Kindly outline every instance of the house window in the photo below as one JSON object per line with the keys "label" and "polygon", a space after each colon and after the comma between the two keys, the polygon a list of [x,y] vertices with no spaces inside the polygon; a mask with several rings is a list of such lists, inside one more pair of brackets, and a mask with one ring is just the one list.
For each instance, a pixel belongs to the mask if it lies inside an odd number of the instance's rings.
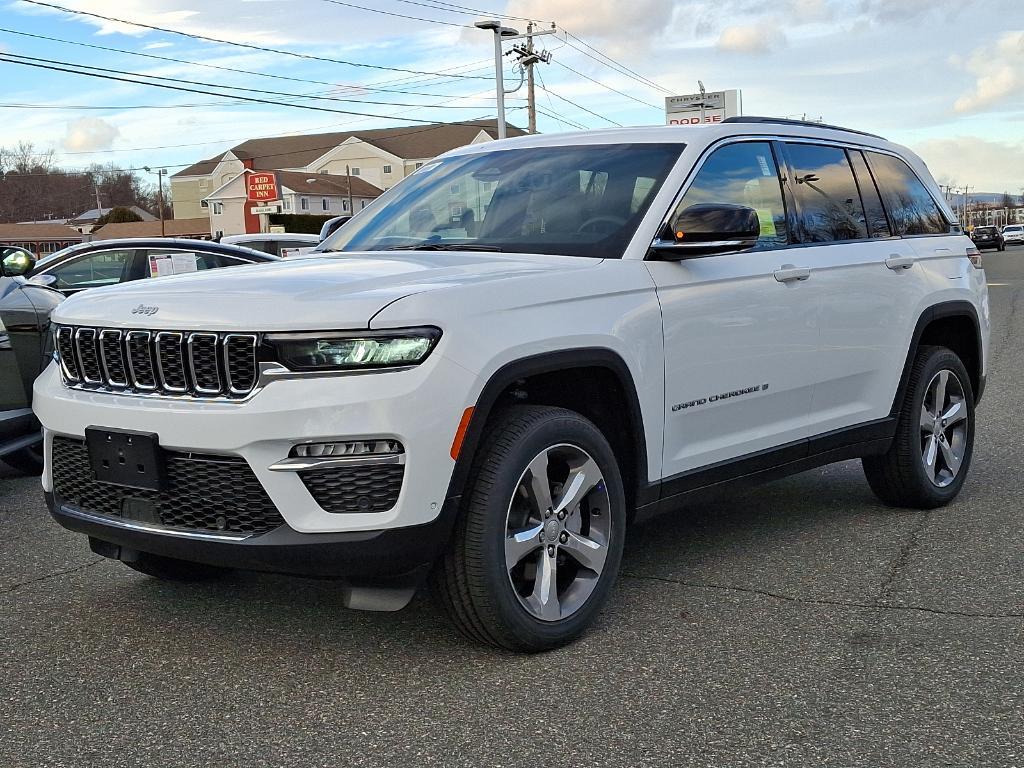
{"label": "house window", "polygon": [[300,209],[304,211],[309,211],[309,202],[307,197],[301,197],[300,200]]}
{"label": "house window", "polygon": [[451,184],[450,187],[450,194],[455,195],[460,194],[461,188],[459,184]]}
{"label": "house window", "polygon": [[329,211],[330,209],[330,203],[328,198],[322,198],[322,210],[325,211]]}
{"label": "house window", "polygon": [[360,176],[360,168],[356,167],[352,167],[351,170],[351,175],[354,176]]}
{"label": "house window", "polygon": [[205,199],[200,201],[200,207],[204,209],[208,209],[209,207],[209,202]]}
{"label": "house window", "polygon": [[290,197],[283,197],[283,210],[290,211],[292,206],[292,201]]}
{"label": "house window", "polygon": [[423,163],[422,162],[418,162],[416,163],[415,164],[415,169],[420,169],[423,165]]}
{"label": "house window", "polygon": [[349,204],[347,199],[343,199],[342,202],[342,206],[343,212],[348,212],[349,210]]}
{"label": "house window", "polygon": [[364,199],[362,200],[361,201],[360,208],[362,209],[366,207],[366,200]]}
{"label": "house window", "polygon": [[213,202],[213,215],[221,215],[224,211],[224,207],[222,202]]}
{"label": "house window", "polygon": [[392,166],[388,164],[383,166],[383,173],[386,174],[391,174],[392,172]]}

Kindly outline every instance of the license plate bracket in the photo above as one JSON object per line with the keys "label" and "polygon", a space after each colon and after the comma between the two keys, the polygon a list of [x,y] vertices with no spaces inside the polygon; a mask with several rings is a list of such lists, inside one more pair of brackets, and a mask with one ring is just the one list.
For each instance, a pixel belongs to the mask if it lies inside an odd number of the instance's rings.
{"label": "license plate bracket", "polygon": [[97,481],[132,488],[159,491],[166,487],[166,466],[158,435],[151,433],[116,430],[89,426],[85,431],[90,462]]}

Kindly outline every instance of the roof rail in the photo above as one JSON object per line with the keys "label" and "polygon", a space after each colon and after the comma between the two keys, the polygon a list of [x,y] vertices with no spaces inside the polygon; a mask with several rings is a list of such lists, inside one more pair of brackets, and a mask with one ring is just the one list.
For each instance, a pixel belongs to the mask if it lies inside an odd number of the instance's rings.
{"label": "roof rail", "polygon": [[723,123],[775,124],[822,128],[867,136],[878,139],[887,140],[883,136],[867,132],[824,123],[810,121],[759,116],[734,116],[723,119]]}

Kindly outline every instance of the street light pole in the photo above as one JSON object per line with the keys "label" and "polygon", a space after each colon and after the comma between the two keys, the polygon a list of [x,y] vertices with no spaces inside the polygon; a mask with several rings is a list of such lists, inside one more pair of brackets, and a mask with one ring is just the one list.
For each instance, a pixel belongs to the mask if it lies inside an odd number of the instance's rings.
{"label": "street light pole", "polygon": [[497,108],[497,121],[498,139],[504,139],[507,135],[504,105],[504,92],[502,49],[502,38],[520,35],[517,30],[502,26],[499,20],[492,19],[475,23],[477,28],[493,31],[494,44]]}
{"label": "street light pole", "polygon": [[150,167],[146,166],[142,169],[151,173],[155,173],[158,177],[158,204],[161,229],[161,237],[166,237],[165,226],[165,222],[163,196],[162,181],[167,172],[167,168],[161,168],[154,171]]}

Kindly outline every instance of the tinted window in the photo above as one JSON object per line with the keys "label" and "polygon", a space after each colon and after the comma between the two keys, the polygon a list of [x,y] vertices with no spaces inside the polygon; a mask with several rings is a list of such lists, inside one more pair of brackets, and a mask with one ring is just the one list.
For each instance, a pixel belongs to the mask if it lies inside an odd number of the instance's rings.
{"label": "tinted window", "polygon": [[63,290],[78,290],[120,283],[125,277],[134,253],[132,250],[109,250],[95,252],[81,257],[72,259],[60,265],[47,270],[47,274],[53,275],[57,281],[54,287]]}
{"label": "tinted window", "polygon": [[321,247],[325,250],[348,251],[430,247],[477,247],[513,252],[612,258],[620,258],[648,207],[683,148],[681,144],[620,144],[522,148],[474,153],[433,161],[391,190],[381,203],[374,206],[374,215],[357,218],[332,235]]}
{"label": "tinted window", "polygon": [[891,237],[891,232],[878,191],[862,153],[856,150],[847,150],[848,156],[854,169],[866,215],[870,237]]}
{"label": "tinted window", "polygon": [[727,145],[715,151],[702,166],[680,203],[677,215],[692,205],[722,203],[747,206],[756,210],[762,227],[756,249],[772,248],[788,242],[785,209],[776,165],[770,144],[762,142],[746,142]]}
{"label": "tinted window", "polygon": [[869,162],[897,235],[917,235],[947,233],[950,228],[941,211],[923,184],[905,162],[896,157],[868,151]]}
{"label": "tinted window", "polygon": [[802,242],[826,242],[867,238],[866,218],[852,170],[844,150],[839,147],[792,143],[786,145],[786,152],[793,169],[792,189],[798,206]]}

